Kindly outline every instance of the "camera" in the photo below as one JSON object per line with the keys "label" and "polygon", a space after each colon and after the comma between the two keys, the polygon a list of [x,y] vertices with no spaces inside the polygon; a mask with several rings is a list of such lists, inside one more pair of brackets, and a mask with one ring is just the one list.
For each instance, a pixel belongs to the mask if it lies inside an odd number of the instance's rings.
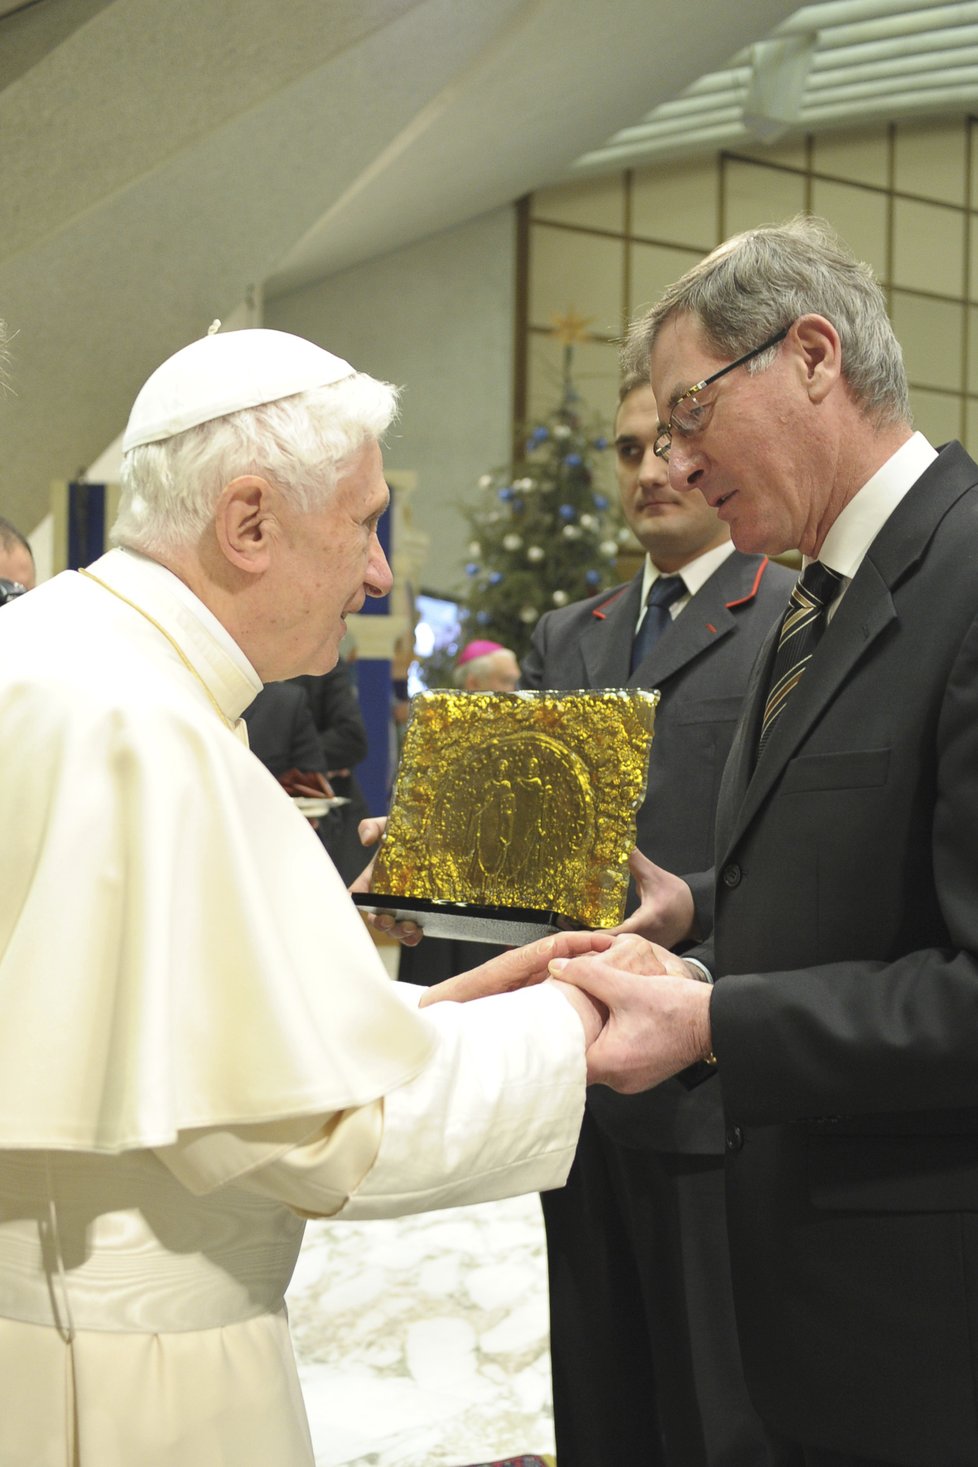
{"label": "camera", "polygon": [[22,595],[26,592],[27,588],[20,583],[12,580],[0,577],[0,606]]}

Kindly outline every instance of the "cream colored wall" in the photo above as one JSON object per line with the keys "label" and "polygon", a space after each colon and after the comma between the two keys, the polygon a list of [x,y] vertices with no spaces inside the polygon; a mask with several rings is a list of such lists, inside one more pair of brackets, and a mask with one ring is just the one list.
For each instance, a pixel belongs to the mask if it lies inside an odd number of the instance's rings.
{"label": "cream colored wall", "polygon": [[551,314],[572,308],[591,319],[589,340],[576,349],[581,393],[596,405],[614,401],[617,378],[616,341],[628,320],[715,243],[738,230],[808,210],[825,215],[860,256],[872,264],[887,292],[892,318],[905,352],[917,425],[937,443],[958,436],[975,452],[978,442],[978,154],[973,155],[970,122],[964,119],[897,124],[803,139],[789,145],[638,170],[537,192],[531,202],[528,272],[527,397],[532,410],[549,400],[558,349],[549,331]]}
{"label": "cream colored wall", "polygon": [[[553,318],[573,311],[588,318],[587,339],[574,346],[573,376],[586,410],[610,418],[617,398],[618,342],[629,319],[721,239],[738,230],[807,209],[825,214],[861,257],[872,263],[884,286],[907,361],[917,425],[937,443],[956,436],[978,452],[978,150],[972,150],[969,121],[887,125],[616,174],[539,191],[530,199],[526,271],[526,317],[515,350],[525,352],[526,416],[546,415],[559,400],[563,349],[553,334]],[[419,488],[411,503],[414,525],[431,540],[428,561],[419,578],[426,587],[450,593],[459,586],[469,536],[458,505],[473,494],[478,475],[507,460],[513,412],[514,316],[518,267],[514,209],[503,209],[403,250],[265,303],[265,324],[309,336],[365,369],[405,385],[402,418],[385,454],[391,470],[415,470]]]}
{"label": "cream colored wall", "polygon": [[403,385],[401,416],[388,441],[384,460],[390,471],[414,470],[418,486],[411,502],[413,524],[430,542],[427,564],[419,575],[423,588],[450,593],[459,586],[469,533],[457,505],[473,492],[478,476],[509,459],[512,412],[515,270],[515,210],[506,208],[300,290],[265,300],[264,325],[304,335],[353,362],[358,368]]}

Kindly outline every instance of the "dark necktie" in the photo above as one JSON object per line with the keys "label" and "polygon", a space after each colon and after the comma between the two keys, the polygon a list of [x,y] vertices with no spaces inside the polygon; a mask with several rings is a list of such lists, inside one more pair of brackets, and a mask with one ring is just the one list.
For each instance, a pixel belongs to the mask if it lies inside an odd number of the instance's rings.
{"label": "dark necktie", "polygon": [[827,609],[838,592],[843,577],[816,560],[808,566],[791,591],[788,606],[782,622],[769,690],[765,706],[758,749],[760,755],[792,692],[803,676],[825,627]]}
{"label": "dark necktie", "polygon": [[679,575],[659,576],[650,589],[646,602],[646,612],[633,640],[630,670],[636,669],[671,622],[670,606],[687,591],[683,580]]}

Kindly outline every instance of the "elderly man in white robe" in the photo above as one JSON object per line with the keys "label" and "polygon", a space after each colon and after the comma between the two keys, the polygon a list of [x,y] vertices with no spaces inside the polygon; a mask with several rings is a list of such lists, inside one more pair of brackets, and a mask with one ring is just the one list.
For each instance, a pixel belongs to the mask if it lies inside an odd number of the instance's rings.
{"label": "elderly man in white robe", "polygon": [[[379,443],[395,412],[395,391],[302,339],[264,329],[207,336],[166,361],[137,396],[125,437],[123,493],[111,551],[82,572],[66,572],[0,611],[0,1313],[0,1462],[5,1467],[298,1467],[313,1460],[282,1302],[307,1217],[383,1217],[560,1186],[573,1158],[585,1087],[585,1047],[600,1031],[600,1013],[584,995],[550,982],[464,1006],[446,1002],[417,1012],[421,989],[392,984],[325,850],[278,784],[249,752],[241,714],[267,680],[325,671],[335,663],[347,616],[392,584],[376,528],[388,502]],[[559,938],[505,956],[515,986],[581,941]]]}

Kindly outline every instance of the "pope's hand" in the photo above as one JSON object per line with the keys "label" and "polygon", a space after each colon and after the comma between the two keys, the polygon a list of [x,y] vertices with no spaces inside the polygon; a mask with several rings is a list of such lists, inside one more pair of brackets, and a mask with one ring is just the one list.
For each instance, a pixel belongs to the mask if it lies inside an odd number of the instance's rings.
{"label": "pope's hand", "polygon": [[588,1051],[588,1083],[602,1083],[626,1094],[646,1090],[711,1054],[712,1045],[709,1010],[712,988],[695,969],[664,948],[633,936],[620,936],[606,952],[572,957],[556,956],[549,966],[552,976],[587,993],[593,1001],[607,1011],[607,1021]]}
{"label": "pope's hand", "polygon": [[463,1002],[493,994],[508,992],[547,980],[552,959],[572,957],[584,953],[601,952],[611,947],[614,940],[608,932],[571,931],[556,934],[507,951],[474,968],[429,988],[420,1001],[421,1006],[446,1000]]}
{"label": "pope's hand", "polygon": [[628,862],[639,899],[639,907],[617,927],[611,930],[617,933],[634,933],[670,949],[691,936],[694,918],[694,904],[690,889],[685,881],[651,862],[635,848]]}
{"label": "pope's hand", "polygon": [[[395,939],[405,946],[414,946],[421,942],[423,930],[413,921],[397,922],[391,914],[374,914],[361,911],[362,915],[369,924],[384,935]],[[358,826],[358,834],[362,845],[369,847],[378,844],[386,826],[386,817],[370,817],[361,821]],[[368,893],[371,889],[373,870],[376,857],[376,851],[369,863],[349,887],[349,892]]]}
{"label": "pope's hand", "polygon": [[[431,987],[421,996],[420,1007],[447,1000],[464,1001],[509,992],[549,980],[549,965],[554,959],[587,952],[600,952],[609,947],[614,939],[606,932],[575,932],[557,934],[505,952],[477,967]],[[607,1015],[601,1004],[583,989],[556,982],[555,987],[577,1012],[582,1024],[586,1046],[591,1047],[602,1029]]]}

